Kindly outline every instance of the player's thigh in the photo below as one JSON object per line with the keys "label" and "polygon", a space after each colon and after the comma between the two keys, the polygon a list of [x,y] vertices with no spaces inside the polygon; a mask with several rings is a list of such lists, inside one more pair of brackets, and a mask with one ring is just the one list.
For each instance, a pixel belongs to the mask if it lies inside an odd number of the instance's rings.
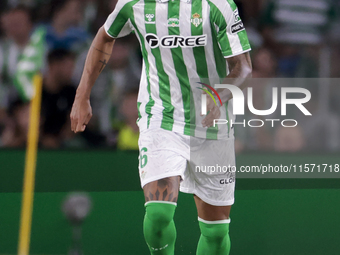
{"label": "player's thigh", "polygon": [[177,202],[178,198],[179,189],[180,181],[181,176],[174,176],[172,177],[168,177],[158,180],[147,183],[143,188],[144,192],[145,200],[146,202],[151,201],[160,201]]}
{"label": "player's thigh", "polygon": [[192,146],[191,157],[189,167],[190,178],[185,179],[181,185],[181,190],[184,192],[195,194],[195,200],[199,217],[205,220],[211,221],[228,219],[231,207],[234,202],[235,178],[235,165],[234,140],[205,140],[193,139],[191,146]]}
{"label": "player's thigh", "polygon": [[175,202],[177,201],[180,182],[180,178],[183,178],[189,156],[189,147],[187,141],[189,139],[173,132],[161,129],[153,129],[141,133],[139,138],[140,156],[139,172],[140,174],[141,185],[144,191],[146,202],[154,200],[157,201],[164,201]]}
{"label": "player's thigh", "polygon": [[197,209],[199,219],[200,218],[209,221],[213,221],[229,219],[230,212],[231,208],[231,204],[230,206],[217,206],[211,205],[205,202],[197,196],[195,194],[194,197]]}

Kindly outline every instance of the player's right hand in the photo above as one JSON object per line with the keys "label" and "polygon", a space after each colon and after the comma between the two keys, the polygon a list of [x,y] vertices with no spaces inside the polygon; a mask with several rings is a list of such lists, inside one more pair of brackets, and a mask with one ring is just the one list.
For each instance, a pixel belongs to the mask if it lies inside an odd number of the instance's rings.
{"label": "player's right hand", "polygon": [[83,132],[85,129],[92,116],[92,110],[89,99],[85,98],[77,97],[76,95],[72,108],[70,116],[71,120],[71,129],[74,133]]}
{"label": "player's right hand", "polygon": [[203,119],[202,123],[203,127],[207,127],[208,128],[214,126],[214,121],[215,119],[219,119],[221,114],[220,109],[219,107],[215,105],[215,103],[211,97],[207,97],[207,112],[208,112],[207,116]]}

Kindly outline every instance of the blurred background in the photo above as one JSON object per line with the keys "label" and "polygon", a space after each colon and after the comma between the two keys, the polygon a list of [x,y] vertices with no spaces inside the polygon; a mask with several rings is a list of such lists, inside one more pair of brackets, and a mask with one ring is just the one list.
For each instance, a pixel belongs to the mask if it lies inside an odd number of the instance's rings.
{"label": "blurred background", "polygon": [[[24,50],[32,46],[32,38],[44,30],[42,57],[43,75],[44,79],[39,147],[48,149],[69,148],[101,148],[106,147],[127,150],[137,150],[138,130],[135,120],[138,116],[136,104],[141,67],[141,57],[137,40],[133,35],[117,40],[109,63],[95,85],[91,99],[94,116],[84,133],[75,135],[70,132],[69,115],[75,93],[82,71],[86,55],[91,42],[97,31],[114,8],[117,0],[52,0],[48,1],[30,0],[2,0],[1,4],[0,57],[0,147],[9,148],[21,148],[25,146],[28,123],[28,103],[25,99],[24,86],[15,80],[20,79],[20,70],[35,61],[29,58],[29,50]],[[254,71],[253,78],[336,78],[340,76],[340,5],[338,0],[293,1],[289,0],[236,0],[242,18],[246,26],[252,49],[251,53]],[[294,129],[292,136],[278,127],[269,131],[264,128],[238,128],[236,145],[238,153],[249,150],[302,151],[306,150],[335,151],[340,150],[340,120],[338,114],[340,107],[339,99],[340,87],[336,82],[326,82],[311,86],[307,79],[303,86],[311,90],[313,115],[328,116],[331,121],[327,123],[320,118],[314,118],[314,128],[304,126]],[[255,104],[260,110],[271,104],[271,82],[254,85]],[[294,140],[294,135],[301,137],[301,144],[290,147],[279,144],[285,138]],[[309,143],[310,138],[326,132],[323,143]]]}
{"label": "blurred background", "polygon": [[[115,6],[117,0],[0,0],[0,250],[0,254],[15,254],[17,250],[23,175],[29,115],[29,87],[22,75],[21,70],[34,70],[43,65],[43,90],[31,241],[31,254],[66,254],[71,246],[71,230],[61,211],[61,205],[70,191],[87,191],[93,202],[93,209],[84,224],[83,249],[85,254],[143,255],[148,253],[142,234],[142,224],[144,213],[144,201],[137,172],[138,158],[137,97],[141,67],[141,56],[138,43],[133,35],[117,40],[110,60],[93,89],[92,96],[93,117],[85,132],[77,135],[71,133],[69,115],[88,49],[93,38]],[[237,165],[282,164],[339,164],[340,138],[340,87],[339,83],[340,67],[340,0],[236,0],[252,46],[254,105],[255,109],[270,109],[272,88],[282,86],[281,79],[285,78],[284,86],[290,85],[309,89],[313,97],[306,107],[314,115],[310,118],[304,118],[296,107],[289,108],[287,118],[297,119],[300,125],[295,128],[246,128],[236,127]],[[271,255],[340,255],[339,179],[240,179],[236,181],[236,202],[231,212],[232,254]],[[175,218],[178,229],[177,254],[194,254],[199,234],[196,211],[192,196],[181,193]],[[259,118],[248,113],[246,119]],[[31,52],[39,56],[36,60]]]}

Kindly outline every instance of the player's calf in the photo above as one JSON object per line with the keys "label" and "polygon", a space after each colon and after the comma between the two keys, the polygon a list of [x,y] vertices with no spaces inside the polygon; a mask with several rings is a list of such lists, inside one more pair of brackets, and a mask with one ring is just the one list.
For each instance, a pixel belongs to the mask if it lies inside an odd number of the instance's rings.
{"label": "player's calf", "polygon": [[230,247],[229,228],[230,219],[217,221],[206,221],[199,218],[199,225],[201,232],[201,236],[198,244],[197,251],[196,255],[228,255],[230,251]]}
{"label": "player's calf", "polygon": [[145,202],[146,212],[144,220],[144,236],[147,244],[152,255],[156,254],[159,255],[174,255],[176,235],[176,228],[173,219],[177,203],[180,177],[178,176],[161,179],[144,185]]}
{"label": "player's calf", "polygon": [[150,250],[151,254],[173,255],[176,237],[176,230],[175,225],[173,219],[175,211],[177,204],[173,202],[155,201],[150,201],[145,204],[146,210],[144,221],[144,236],[147,244]]}

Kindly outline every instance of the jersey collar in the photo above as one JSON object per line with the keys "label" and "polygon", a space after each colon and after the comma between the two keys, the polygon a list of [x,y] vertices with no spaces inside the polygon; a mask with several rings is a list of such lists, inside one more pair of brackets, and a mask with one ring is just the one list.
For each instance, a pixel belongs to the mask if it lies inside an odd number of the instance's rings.
{"label": "jersey collar", "polygon": [[[158,2],[163,3],[168,2],[171,0],[155,0]],[[191,0],[179,0],[186,3],[191,3]]]}

